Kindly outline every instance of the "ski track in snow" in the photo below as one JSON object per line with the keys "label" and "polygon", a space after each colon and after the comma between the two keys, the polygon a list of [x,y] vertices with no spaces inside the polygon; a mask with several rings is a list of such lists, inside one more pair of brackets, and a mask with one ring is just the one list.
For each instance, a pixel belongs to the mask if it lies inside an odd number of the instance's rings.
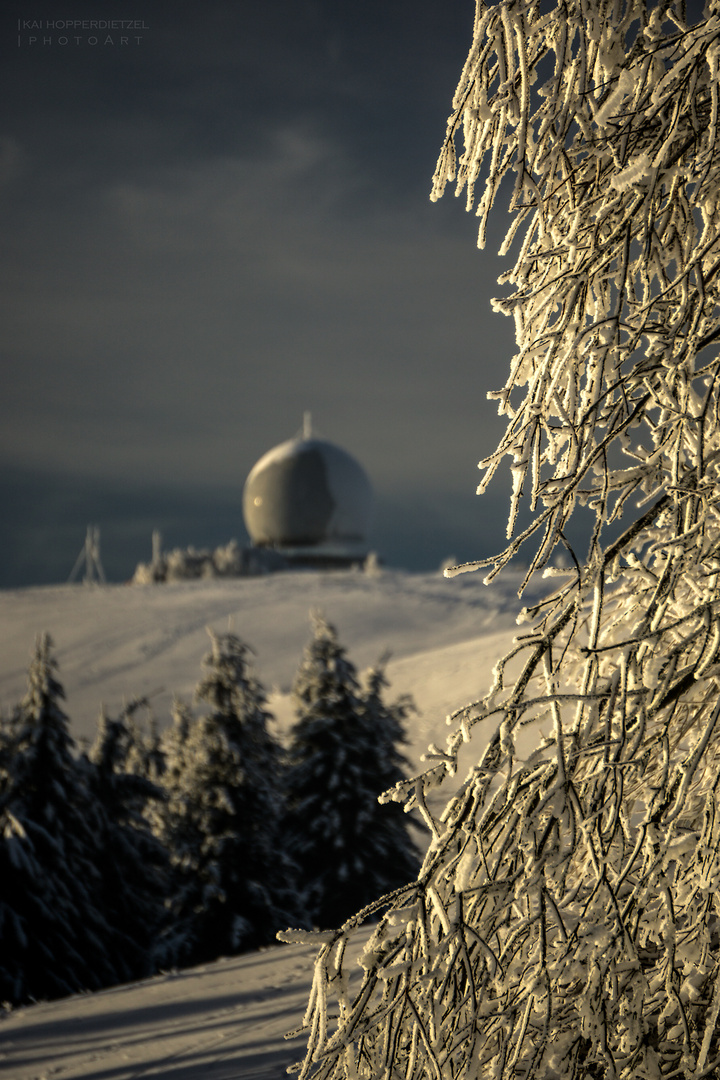
{"label": "ski track in snow", "polygon": [[[236,632],[256,652],[256,673],[266,688],[280,735],[293,723],[290,685],[310,633],[308,612],[319,607],[335,625],[351,660],[361,672],[390,648],[388,699],[410,692],[419,710],[409,718],[407,754],[412,770],[424,769],[421,758],[429,743],[445,744],[445,715],[486,693],[493,665],[508,649],[517,630],[519,574],[508,573],[501,582],[485,588],[478,573],[454,579],[384,570],[377,577],[354,573],[280,573],[261,578],[201,581],[150,587],[116,586],[59,586],[0,592],[0,709],[8,711],[22,698],[34,635],[46,629],[53,637],[74,738],[93,739],[101,702],[114,714],[126,699],[154,693],[151,706],[161,726],[167,723],[173,692],[190,700],[210,644],[205,627]],[[277,1080],[303,1055],[304,1037],[286,1041],[285,1032],[300,1026],[308,999],[315,948],[305,945],[282,945],[101,992],[16,1009],[0,1020],[0,1080]],[[440,788],[431,806],[437,814],[480,753],[493,727],[478,725],[462,755],[457,779]],[[519,756],[535,742],[536,733],[526,729],[517,740]],[[542,584],[523,601],[551,590]]]}
{"label": "ski track in snow", "polygon": [[[170,1080],[275,1080],[285,1075],[288,1067],[303,1056],[303,1036],[288,1040],[285,1033],[300,1026],[309,993],[315,949],[307,945],[278,945],[264,950],[92,994],[78,995],[59,1001],[21,1008],[0,1021],[0,1076],[5,1080],[139,1080],[152,1077]],[[371,931],[367,927],[359,937],[355,952]],[[356,980],[362,973],[356,964]]]}

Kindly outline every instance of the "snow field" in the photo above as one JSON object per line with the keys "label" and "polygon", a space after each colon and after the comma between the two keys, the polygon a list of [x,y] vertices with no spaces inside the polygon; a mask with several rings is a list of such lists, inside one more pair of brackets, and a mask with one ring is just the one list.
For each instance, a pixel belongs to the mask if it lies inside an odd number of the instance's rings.
{"label": "snow field", "polygon": [[[209,642],[206,627],[236,632],[252,647],[281,733],[294,719],[289,689],[310,631],[309,610],[319,607],[336,626],[349,658],[361,671],[390,649],[388,701],[411,693],[419,709],[408,725],[407,757],[416,771],[430,742],[444,746],[446,714],[479,697],[487,688],[493,665],[508,649],[516,632],[518,575],[507,574],[504,581],[487,589],[477,574],[446,582],[441,576],[384,571],[377,577],[354,573],[283,573],[262,578],[183,583],[153,587],[110,586],[102,587],[61,586],[0,593],[0,709],[9,710],[24,694],[27,665],[35,634],[46,629],[52,634],[74,738],[92,739],[101,702],[113,716],[127,699],[148,694],[160,725],[167,723],[173,692],[191,698]],[[197,1080],[277,1080],[304,1052],[303,1038],[285,1041],[286,1031],[300,1026],[309,992],[315,948],[305,945],[281,945],[101,992],[17,1009],[0,1021],[0,1078],[10,1080]],[[459,779],[481,752],[487,733],[478,725],[461,763]],[[451,781],[438,791],[432,808],[438,813],[455,784]],[[523,734],[529,750],[536,733]]]}
{"label": "snow field", "polygon": [[[151,1077],[166,1080],[276,1080],[284,1076],[286,1068],[303,1056],[304,1038],[285,1039],[286,1033],[299,1026],[307,1003],[315,949],[307,945],[280,945],[267,949],[160,976],[138,983],[19,1009],[0,1022],[0,1077],[7,1080],[137,1080]],[[360,936],[363,943],[369,935],[369,929]],[[362,971],[356,964],[358,981]]]}
{"label": "snow field", "polygon": [[201,581],[155,586],[60,586],[7,591],[0,594],[0,710],[8,712],[25,693],[27,668],[36,634],[46,629],[52,636],[74,739],[94,739],[101,703],[114,716],[127,700],[147,695],[161,727],[167,724],[174,693],[191,700],[209,644],[207,626],[221,632],[231,629],[251,647],[256,657],[256,673],[269,695],[271,708],[282,731],[293,721],[289,691],[305,644],[310,636],[309,611],[316,607],[324,611],[359,672],[390,650],[388,699],[410,692],[419,710],[410,732],[410,758],[416,763],[430,741],[444,740],[444,716],[484,693],[495,661],[505,652],[516,632],[515,616],[521,605],[515,593],[521,575],[508,573],[502,582],[485,588],[478,573],[447,582],[440,574],[415,575],[385,570],[377,578],[354,572],[322,573],[280,573],[260,578]]}

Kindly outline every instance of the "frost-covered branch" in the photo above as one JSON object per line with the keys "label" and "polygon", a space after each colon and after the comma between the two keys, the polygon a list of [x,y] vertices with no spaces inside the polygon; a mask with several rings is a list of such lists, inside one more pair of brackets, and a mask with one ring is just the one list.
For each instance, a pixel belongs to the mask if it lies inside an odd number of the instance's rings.
{"label": "frost-covered branch", "polygon": [[[480,493],[507,457],[512,479],[507,548],[494,558],[454,569],[451,574],[486,566],[491,579],[522,548],[533,547],[528,574],[547,568],[579,507],[589,523],[589,545],[553,594],[524,615],[532,626],[496,668],[489,692],[451,718],[458,725],[424,776],[387,794],[422,804],[428,791],[456,770],[458,752],[481,720],[497,722],[476,766],[433,826],[433,839],[416,882],[388,902],[364,956],[365,978],[356,1000],[345,1002],[325,1033],[313,1011],[302,1078],[618,1078],[707,1077],[720,1068],[720,792],[720,373],[714,349],[720,335],[720,147],[718,128],[720,4],[709,0],[703,21],[690,25],[681,2],[634,3],[630,0],[503,0],[477,6],[474,39],[458,88],[434,182],[433,199],[452,182],[479,216],[479,244],[485,245],[487,218],[500,191],[510,195],[511,224],[502,250],[516,256],[494,308],[515,320],[517,348],[505,386],[491,394],[508,423],[498,448],[484,460]],[[529,722],[547,732],[527,760],[516,754],[517,731]],[[327,992],[337,983],[326,948],[317,964]],[[531,522],[517,531],[521,501],[528,503]],[[337,932],[334,950],[354,932],[354,922]]]}

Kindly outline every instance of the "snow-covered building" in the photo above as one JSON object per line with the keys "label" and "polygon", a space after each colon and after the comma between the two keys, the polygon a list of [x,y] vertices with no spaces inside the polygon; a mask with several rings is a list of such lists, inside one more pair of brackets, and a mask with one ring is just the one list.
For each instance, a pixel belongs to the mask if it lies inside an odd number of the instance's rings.
{"label": "snow-covered building", "polygon": [[246,527],[255,548],[278,553],[292,565],[345,566],[364,562],[369,553],[369,534],[373,511],[373,494],[370,482],[362,466],[346,451],[332,442],[313,435],[309,418],[306,414],[302,435],[284,442],[270,450],[259,459],[247,477],[243,495],[243,512]]}

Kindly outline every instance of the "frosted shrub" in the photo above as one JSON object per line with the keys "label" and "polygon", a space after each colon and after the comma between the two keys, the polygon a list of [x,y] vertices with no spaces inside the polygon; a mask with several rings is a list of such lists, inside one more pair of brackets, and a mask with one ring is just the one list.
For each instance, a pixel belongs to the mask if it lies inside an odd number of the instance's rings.
{"label": "frosted shrub", "polygon": [[[720,142],[718,138],[720,4],[709,0],[703,21],[690,26],[681,2],[503,0],[489,8],[479,2],[472,47],[460,81],[432,193],[437,199],[451,180],[477,210],[483,247],[488,214],[501,187],[510,197],[511,225],[503,250],[516,258],[501,281],[509,290],[494,306],[515,319],[517,348],[505,386],[493,394],[508,425],[496,451],[485,462],[481,492],[506,456],[513,477],[506,549],[495,559],[449,570],[449,575],[485,566],[490,580],[522,547],[532,550],[528,575],[548,566],[559,545],[572,557],[555,592],[526,615],[530,624],[497,669],[489,693],[454,716],[457,727],[425,775],[389,795],[424,810],[433,838],[417,881],[390,897],[362,959],[364,979],[356,997],[348,994],[344,956],[363,914],[324,937],[305,1023],[310,1037],[301,1077],[423,1078],[700,1078],[720,1073],[720,847],[719,542],[720,388],[716,344],[720,334]],[[468,779],[437,822],[425,810],[427,792],[454,771],[457,752],[478,721],[493,717],[498,725]],[[579,504],[593,523],[586,553],[572,549],[566,526]],[[514,736],[531,721],[548,733],[527,761],[515,757]],[[533,520],[517,532],[519,500],[528,502]]]}

